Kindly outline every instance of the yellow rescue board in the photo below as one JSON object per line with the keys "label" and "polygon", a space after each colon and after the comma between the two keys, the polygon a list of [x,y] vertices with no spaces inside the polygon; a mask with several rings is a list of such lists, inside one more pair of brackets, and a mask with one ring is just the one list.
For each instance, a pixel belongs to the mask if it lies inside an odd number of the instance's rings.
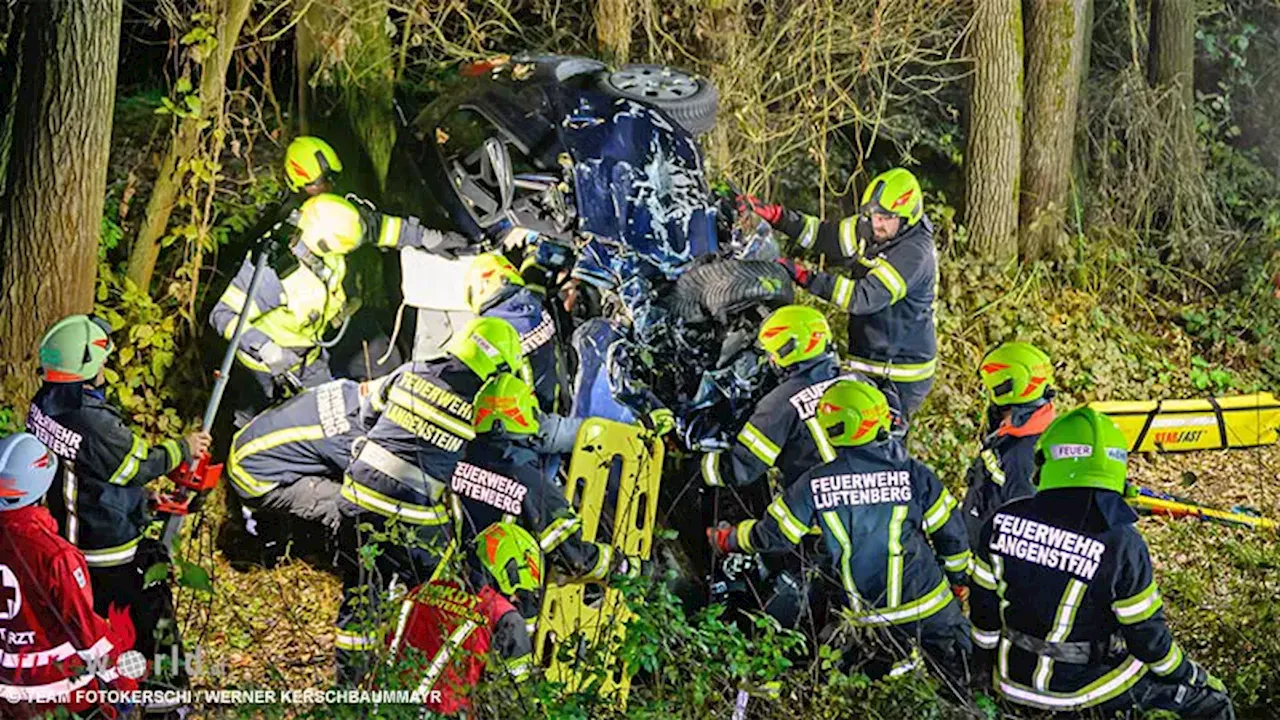
{"label": "yellow rescue board", "polygon": [[1170,451],[1185,451],[1256,446],[1277,443],[1277,430],[1280,426],[1280,402],[1270,393],[1255,393],[1251,395],[1205,399],[1120,402],[1092,402],[1091,407],[1110,416],[1128,438],[1131,452]]}
{"label": "yellow rescue board", "polygon": [[[652,551],[653,532],[663,460],[663,445],[659,438],[637,426],[600,419],[588,419],[579,430],[566,485],[566,497],[582,518],[583,540],[604,542],[601,525],[606,514],[613,516],[612,532],[608,539],[615,552],[648,560]],[[534,643],[535,656],[549,678],[577,690],[604,675],[599,692],[614,699],[620,708],[625,706],[630,679],[616,651],[622,642],[629,613],[620,592],[609,587],[551,582],[546,589]],[[560,660],[567,649],[570,660]]]}

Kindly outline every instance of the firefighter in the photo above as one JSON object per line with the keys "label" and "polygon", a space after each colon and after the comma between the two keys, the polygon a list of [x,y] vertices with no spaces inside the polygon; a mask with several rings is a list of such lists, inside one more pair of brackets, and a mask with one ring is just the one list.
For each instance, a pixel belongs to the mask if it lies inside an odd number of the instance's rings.
{"label": "firefighter", "polygon": [[929,468],[909,456],[903,444],[889,436],[889,408],[885,396],[871,383],[843,380],[826,389],[819,402],[816,421],[837,453],[835,459],[810,469],[773,501],[765,518],[707,530],[714,547],[721,552],[783,552],[802,541],[814,525],[820,528],[831,560],[833,577],[839,578],[855,626],[887,629],[898,642],[916,641],[952,677],[966,680],[971,631],[956,599],[966,594],[971,557],[962,520],[953,511],[958,504]]}
{"label": "firefighter", "polygon": [[[494,523],[477,535],[466,565],[477,570],[465,572],[466,578],[434,579],[415,588],[402,604],[397,634],[391,639],[391,651],[403,659],[400,671],[409,682],[408,687],[425,693],[427,710],[446,715],[462,714],[470,707],[468,693],[479,681],[487,666],[502,667],[512,682],[523,682],[531,672],[533,644],[517,605],[536,606],[537,602],[524,599],[540,595],[544,565],[537,541],[521,527],[511,522]],[[412,648],[415,652],[402,652],[401,647]]]}
{"label": "firefighter", "polygon": [[893,385],[907,420],[919,409],[932,386],[937,363],[933,304],[937,286],[937,263],[932,224],[924,213],[923,194],[915,175],[903,168],[895,168],[875,177],[863,193],[858,215],[837,222],[821,222],[815,217],[788,210],[779,205],[765,205],[749,195],[741,198],[757,215],[796,240],[801,248],[827,257],[848,269],[848,276],[813,271],[792,259],[780,259],[799,286],[849,312],[849,347],[851,367],[876,379],[878,385]]}
{"label": "firefighter", "polygon": [[[380,594],[390,589],[393,577],[412,586],[429,580],[445,554],[453,552],[459,518],[446,493],[447,485],[474,434],[473,399],[487,378],[502,371],[528,372],[516,329],[499,318],[477,318],[452,338],[445,358],[407,363],[383,381],[375,404],[382,409],[366,435],[352,449],[352,460],[343,481],[338,505],[341,516],[340,543],[344,551],[343,574],[344,598],[339,613],[336,646],[340,682],[352,682],[363,674],[366,651],[376,646]],[[381,542],[373,578],[366,578],[355,558],[362,543],[360,526],[372,526],[375,535],[391,535],[390,542]]]}
{"label": "firefighter", "polygon": [[[781,382],[759,401],[729,450],[707,452],[701,460],[701,475],[706,486],[742,488],[756,484],[771,467],[780,470],[779,486],[785,488],[811,467],[835,459],[835,450],[817,424],[815,410],[823,391],[840,379],[867,379],[859,375],[842,371],[830,344],[831,331],[825,316],[814,308],[793,304],[774,311],[761,325],[756,337]],[[814,609],[814,599],[803,581],[803,555],[790,553],[762,557],[770,589],[762,608],[785,626],[792,627],[805,615],[805,608]],[[752,516],[763,510],[771,495],[767,487],[759,486],[741,494],[735,490],[743,509]],[[728,562],[736,565],[741,559],[735,558]],[[816,549],[816,543],[804,549]]]}
{"label": "firefighter", "polygon": [[0,715],[19,720],[45,716],[59,706],[73,712],[87,712],[97,707],[105,717],[115,717],[114,708],[89,702],[85,693],[109,689],[129,692],[137,687],[132,679],[119,675],[115,666],[119,654],[132,648],[133,630],[127,614],[112,607],[110,622],[95,612],[92,580],[83,555],[57,533],[57,524],[47,509],[38,503],[52,485],[59,460],[32,434],[19,433],[0,440],[0,659]]}
{"label": "firefighter", "polygon": [[335,150],[321,138],[310,136],[298,136],[287,146],[283,166],[286,184],[281,190],[274,205],[263,212],[256,223],[241,236],[254,242],[290,226],[297,220],[294,214],[305,200],[318,194],[332,192],[342,170],[342,164]]}
{"label": "firefighter", "polygon": [[254,255],[248,256],[210,314],[210,325],[229,341],[241,314],[248,305],[250,316],[236,356],[251,371],[260,394],[238,413],[238,424],[242,425],[269,403],[299,389],[319,385],[332,379],[326,349],[321,345],[326,329],[354,311],[359,303],[349,295],[350,283],[346,255],[366,241],[380,248],[418,247],[432,253],[447,253],[468,244],[463,235],[424,228],[416,218],[381,214],[363,202],[360,206],[337,195],[322,193],[309,198],[300,208],[297,220],[298,239],[287,248],[275,253],[265,270],[251,299],[245,296],[254,271]]}
{"label": "firefighter", "polygon": [[172,624],[173,610],[171,589],[165,581],[144,586],[144,572],[154,564],[169,561],[164,545],[142,535],[149,523],[147,483],[204,454],[212,438],[204,431],[192,432],[183,439],[170,439],[153,446],[130,430],[121,414],[105,400],[103,366],[113,347],[105,320],[74,314],[53,325],[43,337],[39,351],[43,383],[32,402],[25,427],[60,458],[57,492],[49,494],[49,506],[64,537],[83,552],[96,593],[94,597],[97,614],[106,615],[109,605],[128,606],[137,634],[137,649],[149,658],[153,657],[162,625]]}
{"label": "firefighter", "polygon": [[707,452],[701,460],[701,474],[707,486],[748,486],[760,479],[772,467],[781,470],[783,487],[789,485],[805,471],[822,462],[831,462],[835,457],[835,450],[818,425],[815,413],[819,398],[825,390],[840,379],[866,380],[860,374],[842,372],[836,354],[830,347],[831,331],[824,314],[813,308],[799,305],[789,305],[775,310],[761,325],[757,339],[780,378],[780,384],[761,399],[738,435],[731,450]]}
{"label": "firefighter", "polygon": [[556,342],[556,327],[552,316],[544,306],[544,296],[526,287],[524,279],[512,263],[499,252],[478,255],[466,271],[465,296],[468,305],[477,316],[498,317],[510,322],[521,335],[522,349],[529,362],[533,377],[533,385],[540,409],[551,413],[558,412],[561,396],[568,383],[564,374],[565,365]]}
{"label": "firefighter", "polygon": [[285,514],[307,522],[317,523],[333,533],[337,532],[340,518],[337,501],[343,474],[351,461],[351,446],[367,429],[365,424],[373,413],[370,402],[381,381],[358,383],[352,380],[338,379],[308,390],[257,416],[234,436],[227,464],[228,474],[233,489],[247,508]]}
{"label": "firefighter", "polygon": [[468,445],[467,460],[457,465],[450,482],[450,490],[461,502],[463,510],[463,537],[470,537],[491,524],[509,516],[535,536],[548,561],[570,579],[604,580],[612,573],[626,574],[639,568],[636,560],[615,555],[609,545],[586,542],[581,537],[582,520],[568,504],[563,489],[550,482],[542,471],[540,454],[536,447],[540,426],[537,401],[529,385],[514,375],[506,373],[490,378],[474,399],[476,439]]}
{"label": "firefighter", "polygon": [[991,351],[982,360],[978,373],[988,397],[987,426],[990,432],[983,440],[978,458],[973,461],[966,475],[967,492],[962,507],[971,545],[976,548],[979,530],[1002,504],[1036,493],[1033,481],[1035,444],[1055,416],[1052,364],[1048,356],[1033,345],[1021,342],[1007,342]]}
{"label": "firefighter", "polygon": [[1182,654],[1166,623],[1148,549],[1135,524],[1138,517],[1123,499],[1127,466],[1127,440],[1111,419],[1087,406],[1056,419],[1037,441],[1038,493],[1006,504],[983,526],[976,552],[971,610],[978,668],[991,668],[995,689],[1008,700],[1026,706],[1055,711],[1095,711],[1108,717],[1129,709],[1171,711],[1185,718],[1231,718],[1235,716],[1222,682]]}

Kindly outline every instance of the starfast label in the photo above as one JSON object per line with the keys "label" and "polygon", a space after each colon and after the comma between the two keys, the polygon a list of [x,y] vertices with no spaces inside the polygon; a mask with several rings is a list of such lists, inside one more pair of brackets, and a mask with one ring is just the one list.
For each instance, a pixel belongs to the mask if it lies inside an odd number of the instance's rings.
{"label": "starfast label", "polygon": [[1154,433],[1153,440],[1156,445],[1161,445],[1168,446],[1172,445],[1189,444],[1199,441],[1205,434],[1206,430],[1185,430],[1181,431],[1163,431]]}

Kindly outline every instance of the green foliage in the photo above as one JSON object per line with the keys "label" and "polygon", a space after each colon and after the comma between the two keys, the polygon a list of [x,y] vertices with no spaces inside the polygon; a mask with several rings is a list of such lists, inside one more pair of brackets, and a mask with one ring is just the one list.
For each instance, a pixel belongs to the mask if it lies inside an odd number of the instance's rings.
{"label": "green foliage", "polygon": [[108,266],[99,266],[95,313],[110,323],[115,350],[104,370],[108,394],[135,422],[159,437],[171,437],[183,431],[187,423],[178,414],[175,408],[176,393],[166,382],[177,354],[178,328],[177,319],[171,310],[157,303],[122,276],[116,276]]}
{"label": "green foliage", "polygon": [[[1260,229],[1266,238],[1274,242],[1280,239],[1280,180],[1263,160],[1260,146],[1243,142],[1244,127],[1270,121],[1260,119],[1254,106],[1267,100],[1259,96],[1270,94],[1265,84],[1265,75],[1275,71],[1275,38],[1260,37],[1259,14],[1275,8],[1257,8],[1253,12],[1224,8],[1211,14],[1200,23],[1196,35],[1199,55],[1210,70],[1201,81],[1196,96],[1196,129],[1208,153],[1207,166],[1217,196],[1237,223],[1244,227]],[[1260,46],[1255,39],[1267,41]]]}

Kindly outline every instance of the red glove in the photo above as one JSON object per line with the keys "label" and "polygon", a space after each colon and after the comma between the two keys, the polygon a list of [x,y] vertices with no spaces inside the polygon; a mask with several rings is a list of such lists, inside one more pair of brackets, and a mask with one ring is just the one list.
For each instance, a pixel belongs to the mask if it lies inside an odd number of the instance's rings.
{"label": "red glove", "polygon": [[784,257],[780,257],[775,261],[786,268],[795,283],[803,288],[808,288],[812,278],[809,269],[793,260]]}
{"label": "red glove", "polygon": [[729,554],[733,551],[730,545],[730,538],[735,529],[733,526],[723,522],[716,527],[710,527],[706,529],[707,538],[712,547],[722,554]]}
{"label": "red glove", "polygon": [[771,225],[776,225],[781,219],[783,212],[783,206],[776,204],[764,204],[756,197],[752,195],[740,195],[737,197],[739,213],[744,215],[748,209]]}
{"label": "red glove", "polygon": [[963,603],[968,600],[970,593],[970,587],[963,585],[952,585],[951,588],[953,593],[957,599]]}

